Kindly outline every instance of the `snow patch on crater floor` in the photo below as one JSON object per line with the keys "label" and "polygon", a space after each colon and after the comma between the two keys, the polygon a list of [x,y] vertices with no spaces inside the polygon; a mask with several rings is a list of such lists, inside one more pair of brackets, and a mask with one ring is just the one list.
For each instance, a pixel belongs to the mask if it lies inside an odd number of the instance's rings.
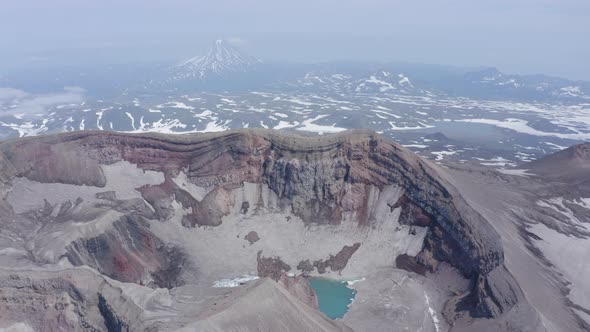
{"label": "snow patch on crater floor", "polygon": [[440,322],[435,310],[432,307],[430,303],[430,300],[427,294],[425,292],[424,295],[425,301],[428,307],[428,311],[432,319],[435,329],[436,332],[439,332],[440,330],[440,326],[439,328]]}
{"label": "snow patch on crater floor", "polygon": [[360,282],[364,281],[367,279],[363,277],[364,278],[359,279],[346,281],[346,282],[349,287],[349,288],[353,288],[352,286],[357,283]]}
{"label": "snow patch on crater floor", "polygon": [[215,281],[213,287],[216,288],[230,288],[237,287],[246,283],[259,279],[260,278],[256,275],[252,274],[245,274],[245,275],[238,277],[234,278],[222,279]]}
{"label": "snow patch on crater floor", "polygon": [[530,170],[526,169],[499,169],[498,171],[501,173],[510,175],[519,176],[524,176],[524,177],[532,175],[531,174],[527,172]]}
{"label": "snow patch on crater floor", "polygon": [[35,332],[35,330],[30,326],[24,323],[20,322],[4,328],[0,327],[0,332]]}

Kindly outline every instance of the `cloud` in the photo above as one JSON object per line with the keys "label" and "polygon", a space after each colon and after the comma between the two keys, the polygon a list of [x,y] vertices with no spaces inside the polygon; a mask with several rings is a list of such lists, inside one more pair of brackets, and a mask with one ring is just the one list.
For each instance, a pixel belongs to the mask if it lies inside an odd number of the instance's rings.
{"label": "cloud", "polygon": [[3,103],[9,102],[16,99],[20,99],[25,97],[29,95],[25,92],[21,90],[12,88],[0,88],[0,104],[5,104]]}
{"label": "cloud", "polygon": [[79,87],[65,87],[63,92],[47,94],[33,95],[21,90],[9,88],[0,88],[0,103],[3,107],[0,111],[0,117],[11,116],[20,117],[37,117],[46,115],[50,111],[53,106],[72,104],[80,104],[84,99],[85,90]]}
{"label": "cloud", "polygon": [[42,63],[46,63],[51,59],[45,56],[33,55],[30,56],[26,57],[24,60],[25,63],[38,63],[36,64]]}
{"label": "cloud", "polygon": [[245,39],[240,37],[232,36],[231,36],[224,39],[226,41],[230,44],[237,47],[243,47],[247,45],[248,43],[249,42]]}
{"label": "cloud", "polygon": [[74,86],[66,86],[65,88],[64,86],[64,91],[71,93],[74,93],[83,94],[87,91],[85,89],[80,87]]}

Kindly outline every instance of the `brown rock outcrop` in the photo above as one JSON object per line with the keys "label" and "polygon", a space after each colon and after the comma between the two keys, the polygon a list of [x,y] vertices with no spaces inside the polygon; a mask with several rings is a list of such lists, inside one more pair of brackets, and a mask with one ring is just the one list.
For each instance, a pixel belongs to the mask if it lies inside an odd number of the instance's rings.
{"label": "brown rock outcrop", "polygon": [[357,242],[350,246],[345,246],[335,255],[330,255],[327,259],[314,261],[313,265],[318,271],[321,274],[325,273],[328,267],[335,272],[341,272],[346,266],[349,260],[356,251],[357,251],[361,244]]}
{"label": "brown rock outcrop", "polygon": [[245,237],[243,238],[251,244],[255,243],[256,242],[260,239],[257,232],[253,231],[250,231],[247,235],[243,236]]}
{"label": "brown rock outcrop", "polygon": [[291,267],[286,263],[282,261],[280,257],[266,257],[262,256],[262,250],[257,252],[257,268],[258,276],[262,278],[267,277],[277,281],[281,278],[282,274],[291,270]]}

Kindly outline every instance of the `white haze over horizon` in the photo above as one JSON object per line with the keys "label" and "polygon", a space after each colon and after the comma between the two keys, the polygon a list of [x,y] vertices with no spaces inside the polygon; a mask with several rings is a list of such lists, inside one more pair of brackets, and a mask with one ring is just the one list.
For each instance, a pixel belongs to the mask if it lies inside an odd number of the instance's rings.
{"label": "white haze over horizon", "polygon": [[20,67],[71,64],[92,64],[169,61],[203,53],[214,38],[225,38],[250,54],[268,60],[303,62],[350,60],[402,61],[463,66],[495,66],[506,72],[528,74],[541,73],[575,79],[590,80],[590,45],[587,41],[590,33],[590,0],[451,0],[447,1],[425,0],[326,0],[318,1],[228,0],[206,1],[173,0],[163,1],[141,0],[111,0],[91,1],[69,0],[23,0],[19,1],[3,1],[0,13],[0,70],[8,70]]}

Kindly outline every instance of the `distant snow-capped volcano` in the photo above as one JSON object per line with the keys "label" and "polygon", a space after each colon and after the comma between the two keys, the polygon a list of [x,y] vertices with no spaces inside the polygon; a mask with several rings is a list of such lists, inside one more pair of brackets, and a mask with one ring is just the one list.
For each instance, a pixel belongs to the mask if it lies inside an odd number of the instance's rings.
{"label": "distant snow-capped volcano", "polygon": [[214,43],[205,56],[197,56],[186,60],[174,66],[175,78],[180,79],[194,78],[199,79],[206,79],[215,76],[224,76],[233,73],[242,73],[248,71],[254,66],[262,63],[262,61],[254,57],[249,56],[242,53],[223,40],[219,39]]}

